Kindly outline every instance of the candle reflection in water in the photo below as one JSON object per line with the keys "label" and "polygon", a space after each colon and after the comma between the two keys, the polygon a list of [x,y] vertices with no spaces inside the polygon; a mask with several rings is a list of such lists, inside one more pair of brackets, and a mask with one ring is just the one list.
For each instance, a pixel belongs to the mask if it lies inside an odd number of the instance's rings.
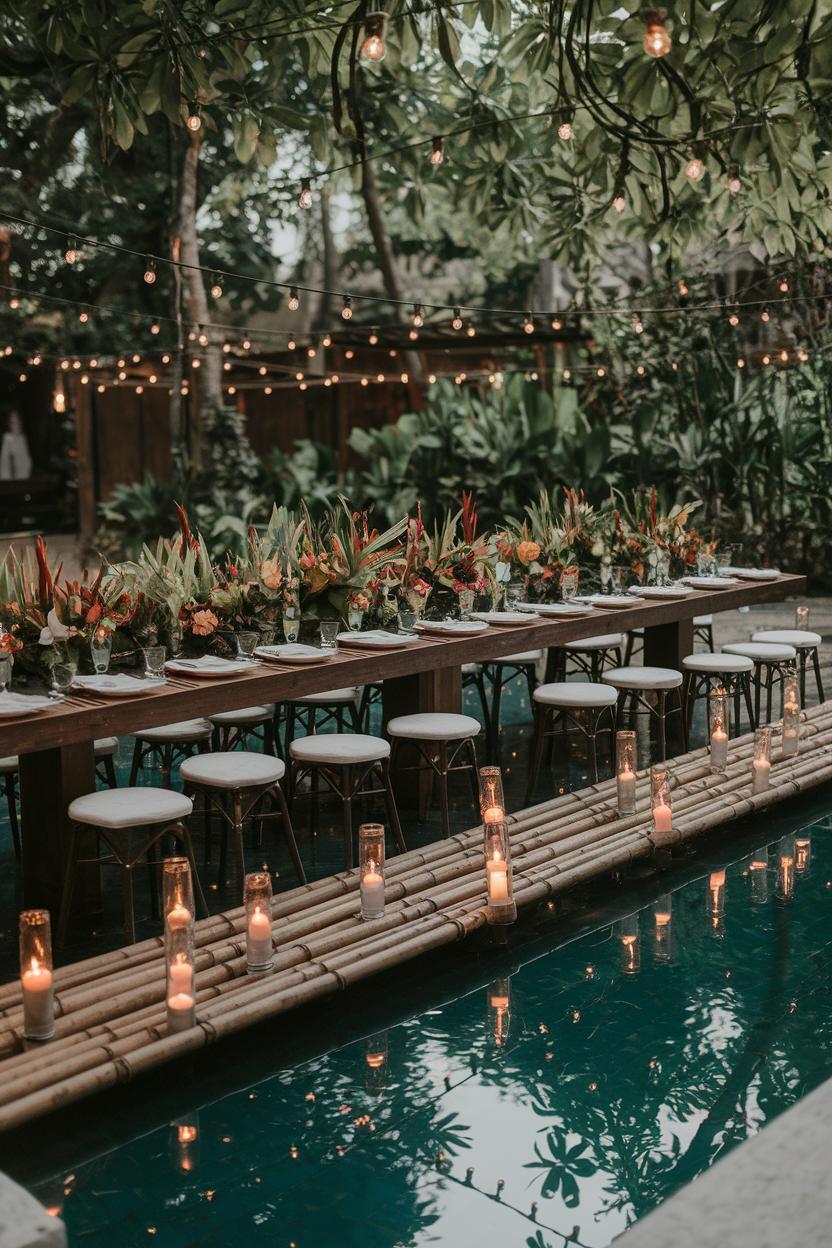
{"label": "candle reflection in water", "polygon": [[789,852],[785,852],[780,855],[778,867],[777,892],[778,897],[783,900],[791,900],[794,892],[795,872],[795,862],[793,854]]}
{"label": "candle reflection in water", "polygon": [[641,957],[639,919],[638,915],[634,915],[620,922],[620,937],[622,952],[622,968],[625,974],[636,974],[640,969]]}
{"label": "candle reflection in water", "polygon": [[750,862],[749,871],[751,882],[751,899],[754,904],[764,904],[768,898],[768,864],[766,860],[760,859],[755,859]]}
{"label": "candle reflection in water", "polygon": [[809,871],[811,860],[811,838],[808,836],[800,836],[795,838],[794,845],[795,870],[797,874],[804,875]]}
{"label": "candle reflection in water", "polygon": [[490,1028],[492,1040],[497,1047],[503,1047],[508,1039],[510,1022],[510,976],[502,976],[492,982],[489,986],[487,993]]}
{"label": "candle reflection in water", "polygon": [[381,1092],[387,1082],[389,1066],[388,1059],[388,1032],[384,1031],[368,1038],[365,1053],[365,1087],[367,1091],[377,1095]]}
{"label": "candle reflection in water", "polygon": [[669,963],[673,960],[672,899],[670,894],[664,894],[656,900],[654,907],[655,935],[654,940],[654,955],[655,961]]}
{"label": "candle reflection in water", "polygon": [[199,1161],[199,1115],[195,1112],[187,1117],[176,1120],[171,1124],[170,1137],[170,1154],[175,1167],[185,1173],[189,1173],[196,1169]]}
{"label": "candle reflection in water", "polygon": [[726,875],[725,870],[721,869],[711,873],[709,879],[708,908],[712,935],[721,936],[724,932],[725,895]]}

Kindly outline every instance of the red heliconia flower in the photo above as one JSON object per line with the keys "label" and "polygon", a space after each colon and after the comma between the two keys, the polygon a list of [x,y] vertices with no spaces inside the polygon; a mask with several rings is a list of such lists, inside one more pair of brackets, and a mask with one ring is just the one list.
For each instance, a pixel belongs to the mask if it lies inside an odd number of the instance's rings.
{"label": "red heliconia flower", "polygon": [[184,508],[181,504],[176,504],[178,515],[181,535],[180,548],[180,557],[184,557],[188,547],[195,550],[198,548],[198,543],[191,531],[187,514]]}
{"label": "red heliconia flower", "polygon": [[102,612],[102,607],[100,601],[96,601],[92,605],[86,615],[86,622],[90,624],[94,624],[101,618]]}
{"label": "red heliconia flower", "polygon": [[473,491],[462,492],[462,520],[463,536],[466,543],[472,545],[475,538],[477,527],[477,509],[476,504],[473,500]]}
{"label": "red heliconia flower", "polygon": [[38,586],[39,604],[43,610],[48,610],[52,593],[53,583],[47,560],[47,548],[46,543],[42,536],[38,536],[36,543],[36,554],[39,576]]}

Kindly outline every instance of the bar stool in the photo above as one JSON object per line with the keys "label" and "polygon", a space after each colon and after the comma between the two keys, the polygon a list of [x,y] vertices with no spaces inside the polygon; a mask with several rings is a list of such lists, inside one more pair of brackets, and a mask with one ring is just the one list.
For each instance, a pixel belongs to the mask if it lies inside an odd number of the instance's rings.
{"label": "bar stool", "polygon": [[[70,824],[63,891],[57,933],[56,945],[59,950],[63,948],[78,868],[83,865],[116,866],[120,870],[123,888],[124,930],[126,943],[132,944],[136,938],[133,900],[133,874],[135,867],[147,860],[152,873],[153,865],[148,856],[167,834],[181,843],[190,864],[196,903],[203,915],[208,913],[197,870],[190,833],[185,822],[192,810],[191,798],[168,789],[142,786],[119,788],[87,794],[73,800],[68,809]],[[90,860],[79,856],[80,840],[85,828],[94,829],[98,837],[110,852]],[[138,847],[131,845],[132,833],[141,828],[148,830]]]}
{"label": "bar stool", "polygon": [[[682,673],[673,669],[649,666],[615,668],[602,673],[601,680],[619,690],[616,712],[616,726],[620,723],[622,714],[629,701],[631,722],[639,705],[655,718],[658,730],[659,760],[664,761],[666,757],[666,724],[668,695],[675,692],[678,711],[680,715],[683,745],[687,750],[687,727],[683,710],[681,691],[683,679]],[[649,694],[655,694],[656,700],[655,708],[648,700]]]}
{"label": "bar stool", "polygon": [[485,669],[484,665],[476,662],[463,664],[461,668],[462,686],[463,691],[467,688],[473,686],[477,692],[487,740],[491,741],[491,723],[489,707],[486,695],[484,675]]}
{"label": "bar stool", "polygon": [[702,641],[710,652],[714,652],[713,627],[713,614],[707,614],[693,617],[693,629],[694,643],[698,640]]}
{"label": "bar stool", "polygon": [[725,644],[722,648],[724,653],[746,656],[754,662],[754,696],[755,724],[760,725],[760,707],[762,690],[766,689],[766,722],[770,722],[771,716],[772,691],[775,683],[779,682],[782,696],[782,689],[785,667],[793,663],[798,653],[792,645],[758,642]]}
{"label": "bar stool", "polygon": [[[280,813],[283,832],[299,884],[306,884],[306,879],[285,799],[279,782],[285,774],[285,762],[272,756],[250,751],[235,750],[215,752],[187,759],[181,763],[180,770],[185,792],[190,798],[200,793],[208,806],[224,820],[219,858],[219,883],[225,879],[228,829],[232,831],[240,881],[245,877],[245,854],[243,828],[246,819],[253,815],[262,820],[273,815],[254,815],[254,811],[263,799],[270,798],[274,814]],[[230,799],[231,811],[227,809],[226,799]]]}
{"label": "bar stool", "polygon": [[819,649],[823,640],[820,634],[809,630],[787,629],[785,630],[759,630],[752,635],[752,641],[791,645],[796,649],[799,663],[801,703],[805,705],[805,696],[806,674],[808,661],[811,657],[819,702],[823,702],[824,698],[819,659]]}
{"label": "bar stool", "polygon": [[383,693],[383,680],[361,686],[357,724],[358,730],[365,732],[370,732],[370,718],[372,706],[381,705]]}
{"label": "bar stool", "polygon": [[610,735],[610,750],[611,768],[614,752],[615,713],[618,697],[615,689],[603,684],[577,681],[547,683],[540,686],[534,691],[535,715],[533,748],[525,800],[526,805],[530,804],[537,786],[547,740],[552,741],[559,729],[564,737],[570,735],[569,724],[573,725],[572,735],[578,732],[587,739],[593,784],[598,782],[597,755],[597,739],[599,732],[608,731]]}
{"label": "bar stool", "polygon": [[169,788],[172,766],[177,759],[189,757],[194,751],[204,752],[209,749],[213,730],[210,720],[200,718],[142,730],[133,734],[135,742],[130,778],[130,787],[135,786],[139,771],[147,758],[158,753],[161,757],[162,782],[164,788]]}
{"label": "bar stool", "polygon": [[275,750],[275,737],[274,726],[275,704],[267,704],[234,711],[223,712],[207,717],[214,728],[212,736],[212,749],[216,751],[227,751],[233,749],[235,745],[242,745],[247,737],[252,736],[263,743],[263,752],[274,756]]}
{"label": "bar stool", "polygon": [[626,638],[620,633],[607,634],[565,643],[563,651],[562,675],[565,680],[566,672],[566,660],[571,658],[578,670],[587,675],[591,681],[599,681],[608,663],[613,662],[619,669],[622,665],[622,651]]}
{"label": "bar stool", "polygon": [[118,747],[118,738],[113,736],[99,739],[94,741],[94,754],[96,762],[96,773],[99,779],[111,788],[117,787],[117,781],[114,763],[114,757]]}
{"label": "bar stool", "polygon": [[359,719],[357,707],[358,687],[347,687],[339,689],[308,695],[302,698],[290,700],[286,705],[286,725],[285,732],[286,756],[289,757],[291,744],[294,738],[298,722],[308,735],[314,735],[320,726],[334,723],[338,732],[343,733],[346,727],[345,714],[349,715],[349,725],[355,734],[359,729]]}
{"label": "bar stool", "polygon": [[500,709],[503,689],[520,674],[525,678],[531,703],[537,683],[536,669],[544,654],[542,649],[518,653],[487,661],[484,666],[485,673],[491,681],[492,691],[490,714],[490,726],[494,739],[498,737],[500,729]]}
{"label": "bar stool", "polygon": [[623,662],[623,666],[630,666],[634,657],[639,653],[643,653],[644,635],[644,628],[636,628],[628,632],[627,636]]}
{"label": "bar stool", "polygon": [[[288,749],[292,763],[289,780],[289,801],[294,801],[300,781],[306,776],[322,778],[328,787],[342,802],[344,814],[344,834],[346,867],[351,868],[353,864],[352,804],[354,799],[383,794],[390,824],[399,852],[406,849],[390,779],[390,743],[382,739],[363,734],[330,733],[309,735],[292,741]],[[365,787],[375,780],[375,787]]]}
{"label": "bar stool", "polygon": [[756,727],[751,695],[751,674],[754,668],[753,660],[745,656],[722,653],[697,653],[683,658],[684,679],[682,696],[689,733],[695,703],[697,699],[708,694],[712,685],[724,688],[734,701],[734,722],[735,734],[739,733],[741,714],[740,698],[744,698],[751,730]]}
{"label": "bar stool", "polygon": [[[475,740],[481,729],[479,721],[465,714],[426,712],[395,717],[387,723],[387,733],[392,739],[391,767],[395,765],[401,752],[410,745],[415,751],[420,761],[413,766],[399,768],[408,771],[428,771],[430,785],[424,803],[420,803],[420,817],[424,817],[431,798],[434,780],[438,781],[440,811],[443,837],[450,836],[448,777],[453,772],[466,771],[471,783],[475,807],[479,811],[478,767]],[[463,755],[467,755],[467,761],[456,762]]]}
{"label": "bar stool", "polygon": [[[21,848],[17,807],[17,788],[19,769],[19,757],[14,755],[0,759],[0,776],[5,794],[15,859],[20,860]],[[97,778],[114,789],[117,785],[113,760],[118,744],[117,737],[100,738],[94,742],[94,750]]]}

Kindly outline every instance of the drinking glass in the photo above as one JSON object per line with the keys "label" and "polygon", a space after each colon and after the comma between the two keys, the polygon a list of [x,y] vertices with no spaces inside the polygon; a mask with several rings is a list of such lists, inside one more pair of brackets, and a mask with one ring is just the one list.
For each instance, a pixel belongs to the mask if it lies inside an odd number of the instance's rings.
{"label": "drinking glass", "polygon": [[52,697],[61,698],[65,696],[73,684],[77,671],[77,661],[66,652],[58,652],[55,657],[51,670]]}
{"label": "drinking glass", "polygon": [[617,593],[622,593],[626,591],[628,585],[630,573],[630,569],[628,565],[614,565],[612,569],[611,578],[611,585],[613,590]]}
{"label": "drinking glass", "polygon": [[[459,593],[460,618],[464,620],[469,619],[474,608],[475,598],[474,590],[464,590]],[[520,601],[519,597],[516,601]]]}
{"label": "drinking glass", "polygon": [[335,651],[338,649],[337,636],[340,629],[340,622],[336,620],[323,620],[320,624],[320,643],[321,649],[329,651]]}
{"label": "drinking glass", "polygon": [[505,595],[505,606],[506,610],[516,610],[517,604],[523,600],[524,590],[523,582],[519,580],[513,580],[506,586]]}
{"label": "drinking glass", "polygon": [[577,592],[579,581],[579,572],[577,568],[570,567],[563,570],[560,577],[560,586],[563,599],[567,601],[574,596]]}
{"label": "drinking glass", "polygon": [[0,693],[4,692],[10,687],[12,676],[12,660],[10,655],[5,652],[0,652]]}
{"label": "drinking glass", "polygon": [[253,656],[259,640],[258,633],[251,631],[243,631],[236,634],[236,643],[239,656],[249,659]]}
{"label": "drinking glass", "polygon": [[158,645],[144,648],[145,670],[145,675],[149,678],[164,678],[165,674],[166,650],[164,646]]}
{"label": "drinking glass", "polygon": [[289,606],[284,609],[282,620],[284,637],[286,642],[290,644],[297,642],[300,631],[300,612],[298,608],[293,606]]}
{"label": "drinking glass", "polygon": [[91,641],[91,654],[94,671],[98,674],[105,674],[109,667],[111,654],[112,640],[110,632],[102,628],[96,628],[93,633]]}
{"label": "drinking glass", "polygon": [[408,603],[402,603],[399,608],[398,617],[399,625],[399,629],[404,632],[412,632],[417,620],[417,615],[414,609]]}

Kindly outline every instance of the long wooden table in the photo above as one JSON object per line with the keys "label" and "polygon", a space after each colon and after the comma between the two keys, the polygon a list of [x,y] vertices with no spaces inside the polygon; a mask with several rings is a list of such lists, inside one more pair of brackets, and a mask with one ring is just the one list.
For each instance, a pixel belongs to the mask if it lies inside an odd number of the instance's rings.
{"label": "long wooden table", "polygon": [[459,710],[461,703],[461,664],[486,661],[528,650],[558,646],[581,638],[644,628],[644,664],[681,668],[681,658],[693,651],[693,617],[781,599],[805,592],[806,577],[782,574],[776,581],[746,582],[736,588],[699,592],[677,600],[654,600],[622,609],[596,609],[576,619],[531,619],[526,626],[492,628],[478,637],[425,639],[406,649],[382,652],[345,648],[326,663],[303,667],[264,663],[231,680],[175,679],[158,691],[130,698],[108,699],[82,695],[30,719],[0,721],[0,756],[20,755],[24,905],[56,908],[59,900],[68,804],[76,797],[95,789],[93,741],[104,736],[129,734],[141,729],[265,703],[280,702],[332,689],[384,681],[384,719],[403,712]]}

